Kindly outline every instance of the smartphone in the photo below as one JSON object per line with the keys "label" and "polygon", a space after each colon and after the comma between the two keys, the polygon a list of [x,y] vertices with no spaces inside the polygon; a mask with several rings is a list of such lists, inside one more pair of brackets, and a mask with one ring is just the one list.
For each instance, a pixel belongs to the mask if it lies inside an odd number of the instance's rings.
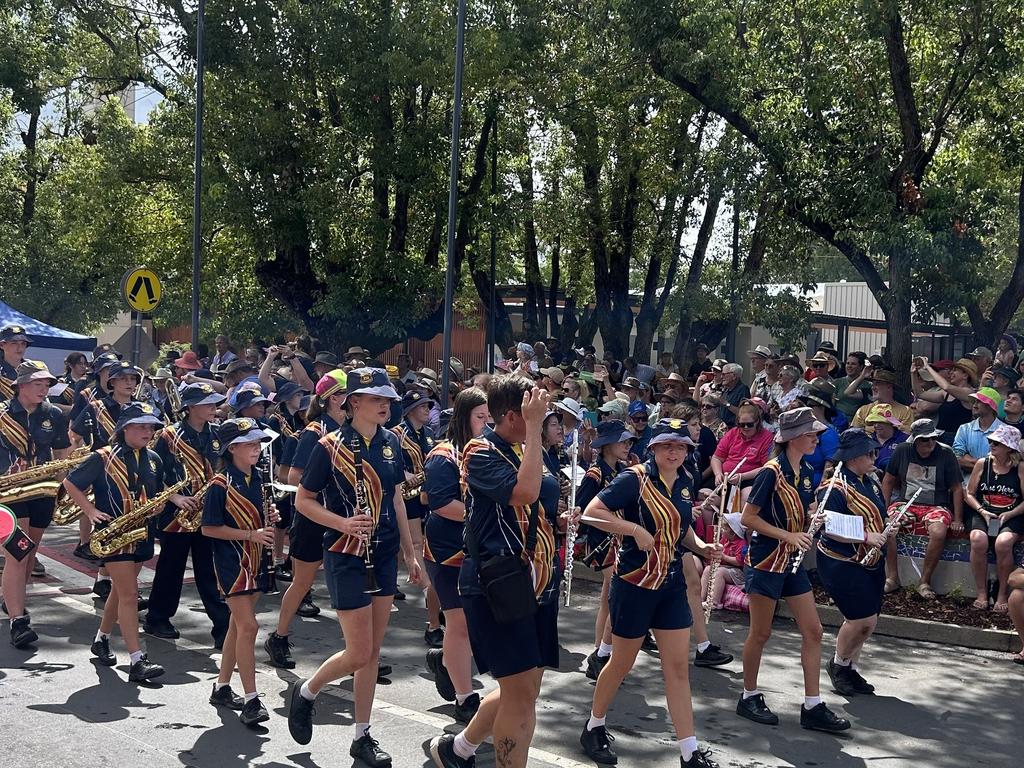
{"label": "smartphone", "polygon": [[598,415],[596,411],[592,411],[588,410],[584,415],[585,420],[591,427],[596,428],[598,424]]}

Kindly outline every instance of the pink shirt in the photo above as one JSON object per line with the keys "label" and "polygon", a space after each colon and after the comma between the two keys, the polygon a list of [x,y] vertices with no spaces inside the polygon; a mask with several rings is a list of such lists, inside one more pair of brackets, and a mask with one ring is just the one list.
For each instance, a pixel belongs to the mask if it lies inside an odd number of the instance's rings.
{"label": "pink shirt", "polygon": [[739,428],[733,428],[726,432],[718,444],[714,455],[722,461],[723,471],[727,474],[733,470],[742,458],[746,457],[746,461],[743,465],[741,472],[745,473],[763,466],[768,459],[774,436],[770,431],[762,427],[751,439],[744,439],[742,432]]}

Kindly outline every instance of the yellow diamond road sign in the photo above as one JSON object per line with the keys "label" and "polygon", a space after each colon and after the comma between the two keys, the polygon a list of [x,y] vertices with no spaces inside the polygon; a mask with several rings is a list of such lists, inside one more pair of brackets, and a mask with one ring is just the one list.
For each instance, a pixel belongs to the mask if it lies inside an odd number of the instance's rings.
{"label": "yellow diamond road sign", "polygon": [[127,272],[122,279],[121,286],[122,295],[127,303],[133,310],[143,313],[149,313],[155,310],[159,304],[162,296],[162,288],[159,278],[151,269],[139,267]]}

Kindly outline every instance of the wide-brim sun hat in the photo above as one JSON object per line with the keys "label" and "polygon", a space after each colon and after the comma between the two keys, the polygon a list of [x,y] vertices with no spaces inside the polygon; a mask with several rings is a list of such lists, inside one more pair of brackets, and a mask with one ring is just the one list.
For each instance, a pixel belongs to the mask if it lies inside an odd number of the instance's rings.
{"label": "wide-brim sun hat", "polygon": [[782,443],[810,433],[819,433],[827,430],[827,425],[819,421],[815,418],[811,409],[807,407],[802,407],[783,412],[780,416],[778,423],[778,430],[775,437],[775,442]]}
{"label": "wide-brim sun hat", "polygon": [[832,457],[833,462],[847,462],[860,456],[868,454],[878,449],[877,441],[860,428],[850,428],[841,434],[838,446]]}
{"label": "wide-brim sun hat", "polygon": [[359,395],[366,395],[383,397],[393,400],[402,400],[391,384],[390,380],[385,369],[364,367],[354,369],[348,372],[346,396]]}
{"label": "wide-brim sun hat", "polygon": [[1016,428],[1010,425],[1002,424],[986,436],[988,441],[1001,444],[1015,452],[1020,453],[1021,432]]}
{"label": "wide-brim sun hat", "polygon": [[689,434],[687,422],[680,419],[662,419],[653,428],[651,437],[647,444],[649,449],[659,444],[677,444],[686,445],[690,448],[696,447]]}

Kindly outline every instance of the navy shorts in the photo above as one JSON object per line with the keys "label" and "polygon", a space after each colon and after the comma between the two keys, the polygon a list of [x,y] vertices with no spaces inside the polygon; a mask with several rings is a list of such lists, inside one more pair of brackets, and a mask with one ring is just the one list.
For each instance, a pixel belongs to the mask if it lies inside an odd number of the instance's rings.
{"label": "navy shorts", "polygon": [[[28,527],[46,529],[52,521],[56,503],[56,498],[35,498],[8,506],[20,521],[28,518]],[[23,524],[19,522],[19,527],[26,528]]]}
{"label": "navy shorts", "polygon": [[460,566],[442,565],[426,559],[425,564],[428,576],[438,598],[443,611],[463,608],[461,597],[458,590]]}
{"label": "navy shorts", "polygon": [[419,502],[419,496],[414,499],[408,500],[405,501],[406,514],[408,520],[423,520],[426,516],[428,511],[428,507]]}
{"label": "navy shorts", "polygon": [[490,673],[496,680],[533,669],[546,667],[557,668],[559,663],[559,650],[557,624],[558,599],[539,605],[533,616],[520,622],[505,624],[496,622],[486,597],[479,595],[462,595],[463,608],[466,616],[472,652],[478,669],[482,673]]}
{"label": "navy shorts", "polygon": [[692,626],[693,620],[687,598],[685,579],[680,569],[673,569],[663,585],[657,589],[646,589],[632,584],[620,578],[617,574],[612,577],[609,594],[609,613],[613,635],[627,639],[643,638],[649,629],[668,630],[685,629]]}
{"label": "navy shorts", "polygon": [[275,524],[275,528],[281,530],[290,530],[294,514],[294,499],[292,494],[285,494],[281,499],[275,502],[279,516],[279,520]]}
{"label": "navy shorts", "polygon": [[858,564],[835,559],[824,554],[819,549],[816,561],[818,574],[826,590],[844,617],[850,620],[862,619],[878,615],[881,611],[884,591],[885,575],[884,563],[880,563],[871,568],[866,568]]}
{"label": "navy shorts", "polygon": [[296,511],[293,517],[289,543],[289,556],[294,559],[309,563],[318,563],[324,559],[323,537],[327,529]]}
{"label": "navy shorts", "polygon": [[744,569],[744,590],[748,595],[755,594],[764,596],[776,600],[786,597],[797,596],[811,591],[812,587],[805,568],[801,565],[796,574],[791,573],[791,565],[782,573],[776,573],[755,569],[748,565]]}
{"label": "navy shorts", "polygon": [[132,552],[122,552],[116,553],[108,557],[102,558],[103,565],[114,562],[122,562],[145,563],[154,557],[155,553],[154,540],[152,532],[146,539],[136,543]]}
{"label": "navy shorts", "polygon": [[375,554],[374,570],[380,591],[373,593],[366,592],[366,569],[363,557],[326,551],[324,555],[324,567],[325,579],[331,599],[331,605],[334,610],[353,610],[370,605],[373,597],[381,597],[394,596],[397,590],[397,553],[381,556],[379,552]]}

